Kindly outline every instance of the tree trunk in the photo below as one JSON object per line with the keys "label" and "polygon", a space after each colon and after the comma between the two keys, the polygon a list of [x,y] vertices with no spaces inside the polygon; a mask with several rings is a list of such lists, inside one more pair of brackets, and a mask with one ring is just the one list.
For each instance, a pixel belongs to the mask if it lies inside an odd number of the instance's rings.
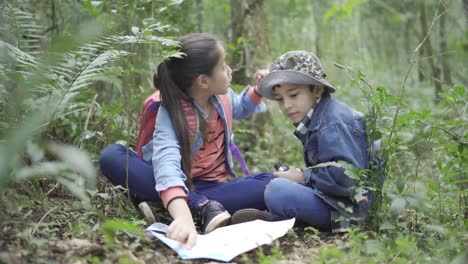
{"label": "tree trunk", "polygon": [[425,41],[423,45],[429,62],[430,67],[432,71],[432,81],[434,85],[435,89],[435,100],[437,103],[440,99],[440,95],[442,91],[442,87],[440,79],[440,70],[437,66],[435,60],[430,39],[430,33],[428,36],[428,27],[427,22],[426,7],[425,0],[422,0],[419,5],[420,13],[420,18],[422,33],[423,37],[427,35],[427,39]]}
{"label": "tree trunk", "polygon": [[323,12],[320,8],[320,4],[316,3],[312,8],[313,17],[314,23],[316,27],[315,36],[315,55],[320,58],[322,57],[321,51],[320,40],[321,40],[322,16]]}
{"label": "tree trunk", "polygon": [[270,58],[270,47],[268,37],[268,33],[266,16],[264,10],[264,0],[231,0],[231,21],[232,35],[231,42],[237,45],[238,51],[234,54],[232,63],[233,69],[233,83],[249,83],[257,68],[265,68],[269,62]]}
{"label": "tree trunk", "polygon": [[199,33],[204,31],[203,27],[204,13],[203,1],[201,0],[197,0],[196,3],[196,7],[198,12],[197,15],[197,23]]}
{"label": "tree trunk", "polygon": [[[425,73],[424,61],[420,59],[419,61],[418,59],[418,79],[420,83],[424,82],[426,78]],[[420,49],[420,53],[423,57],[425,53],[426,55],[426,50],[425,52],[426,46],[424,45],[422,45]],[[421,40],[424,39],[425,34],[423,30],[421,32]]]}
{"label": "tree trunk", "polygon": [[463,6],[465,17],[465,23],[468,23],[468,0],[463,0]]}
{"label": "tree trunk", "polygon": [[[264,9],[264,0],[230,0],[231,8],[231,23],[232,35],[231,42],[238,47],[236,52],[230,51],[232,55],[233,83],[240,84],[254,83],[253,77],[257,69],[267,68],[271,60],[271,51],[268,36],[267,20]],[[258,115],[253,115],[248,121],[252,134],[241,138],[239,146],[243,152],[254,150],[254,147],[266,148],[266,141],[260,139],[264,138],[271,129],[273,123],[271,113],[267,111],[266,113]]]}
{"label": "tree trunk", "polygon": [[[441,54],[447,51],[446,27],[446,15],[442,15],[439,22],[440,24],[440,46]],[[442,54],[441,57],[441,61],[443,77],[443,83],[452,86],[453,84],[451,76],[451,70],[446,58],[446,55]]]}

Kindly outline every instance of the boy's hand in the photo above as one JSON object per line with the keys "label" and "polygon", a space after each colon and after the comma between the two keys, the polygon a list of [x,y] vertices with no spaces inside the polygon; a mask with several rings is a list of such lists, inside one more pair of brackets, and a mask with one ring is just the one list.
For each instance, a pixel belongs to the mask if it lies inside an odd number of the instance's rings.
{"label": "boy's hand", "polygon": [[275,172],[272,174],[276,177],[280,177],[283,178],[296,182],[300,183],[304,183],[304,177],[300,169],[297,168],[291,165],[288,171],[280,172]]}

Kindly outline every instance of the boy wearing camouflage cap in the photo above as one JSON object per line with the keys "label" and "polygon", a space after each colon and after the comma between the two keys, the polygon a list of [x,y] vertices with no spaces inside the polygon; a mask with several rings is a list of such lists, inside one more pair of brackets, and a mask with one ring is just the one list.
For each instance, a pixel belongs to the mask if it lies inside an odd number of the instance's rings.
{"label": "boy wearing camouflage cap", "polygon": [[272,63],[269,74],[265,76],[259,85],[259,92],[266,98],[277,101],[281,110],[294,124],[296,128],[294,133],[302,143],[305,167],[301,169],[291,167],[288,171],[280,172],[275,172],[275,177],[265,189],[264,198],[270,213],[253,209],[240,210],[233,215],[231,221],[237,223],[258,219],[269,220],[280,220],[294,217],[298,220],[321,230],[338,232],[346,230],[350,226],[350,221],[343,221],[341,216],[352,217],[359,217],[368,212],[370,205],[370,193],[365,194],[364,198],[359,202],[352,198],[351,189],[356,182],[344,174],[344,169],[334,166],[311,168],[321,163],[343,161],[350,163],[360,169],[369,169],[368,139],[362,114],[352,109],[338,100],[331,98],[330,94],[336,91],[335,87],[327,82],[319,59],[314,55],[306,51],[291,51],[282,55]]}

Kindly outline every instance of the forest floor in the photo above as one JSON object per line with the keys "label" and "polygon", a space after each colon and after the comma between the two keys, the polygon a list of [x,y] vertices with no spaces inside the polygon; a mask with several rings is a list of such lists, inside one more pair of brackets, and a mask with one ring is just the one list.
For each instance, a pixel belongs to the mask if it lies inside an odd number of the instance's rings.
{"label": "forest floor", "polygon": [[[189,263],[219,263],[208,259],[202,259],[191,261],[182,261],[175,252],[156,239],[137,235],[131,232],[117,232],[113,244],[106,243],[102,226],[108,219],[119,219],[140,227],[142,231],[149,225],[126,197],[124,192],[112,186],[101,176],[98,182],[98,191],[91,193],[91,202],[86,204],[70,195],[63,187],[49,180],[42,180],[13,185],[7,190],[0,194],[0,263]],[[313,262],[318,259],[319,252],[339,240],[343,241],[347,239],[347,235],[336,235],[315,232],[311,228],[297,226],[283,237],[275,241],[270,245],[265,245],[238,256],[230,262],[235,263],[296,263]],[[169,215],[160,213],[157,221],[169,223]]]}

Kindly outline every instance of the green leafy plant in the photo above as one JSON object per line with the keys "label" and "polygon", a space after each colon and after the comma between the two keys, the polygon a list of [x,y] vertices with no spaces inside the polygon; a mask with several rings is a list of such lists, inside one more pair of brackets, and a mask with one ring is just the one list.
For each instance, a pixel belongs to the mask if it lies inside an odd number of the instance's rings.
{"label": "green leafy plant", "polygon": [[139,236],[142,237],[144,234],[140,227],[133,224],[127,221],[114,219],[116,220],[109,220],[104,223],[101,228],[101,231],[104,237],[106,244],[111,248],[114,244],[114,240],[118,232],[130,232]]}
{"label": "green leafy plant", "polygon": [[[34,16],[11,5],[7,5],[4,11],[11,28],[17,28],[17,31],[7,31],[11,33],[16,32],[16,36],[10,36],[11,42],[0,41],[0,75],[7,76],[0,84],[2,98],[0,100],[3,111],[1,123],[4,128],[0,133],[4,140],[0,141],[0,156],[4,162],[0,167],[0,186],[3,186],[11,180],[28,178],[34,174],[61,174],[65,169],[62,163],[45,162],[32,167],[24,166],[23,161],[23,155],[28,146],[26,142],[34,142],[43,134],[53,130],[59,120],[65,120],[72,114],[82,111],[87,106],[83,102],[83,95],[88,91],[99,81],[113,81],[112,76],[118,76],[121,71],[121,67],[117,63],[134,54],[128,50],[134,45],[158,42],[165,46],[178,46],[175,41],[152,34],[153,31],[159,31],[166,27],[158,23],[151,24],[140,30],[135,31],[133,35],[117,35],[101,36],[101,30],[94,31],[94,35],[87,32],[75,37],[70,44],[69,39],[56,39],[55,45],[40,56],[32,51],[40,48],[36,45],[27,46],[27,50],[21,50],[22,45],[15,46],[13,39],[17,39],[17,43],[22,43],[26,36],[22,32],[35,23]],[[62,148],[52,145],[48,149],[55,152],[61,159],[70,163],[76,156],[77,151],[72,151],[70,147]],[[81,131],[75,132],[77,137],[82,140],[90,137],[94,133],[85,124]],[[75,180],[71,182],[62,177],[60,181],[64,185],[79,187],[73,174],[67,175]],[[89,159],[78,159],[82,162],[89,162],[81,164],[82,169],[90,167]],[[85,196],[84,188],[80,192],[75,188],[74,193],[84,200]],[[98,22],[87,26],[94,28],[102,28]],[[54,49],[62,43],[63,47],[58,52]],[[85,173],[87,178],[96,176],[89,173]],[[75,126],[77,122],[70,122],[71,127]],[[33,155],[26,156],[35,161]],[[26,31],[32,34],[36,31]],[[70,154],[70,158],[63,156]],[[82,121],[84,116],[79,115]],[[34,155],[39,153],[27,153]]]}

